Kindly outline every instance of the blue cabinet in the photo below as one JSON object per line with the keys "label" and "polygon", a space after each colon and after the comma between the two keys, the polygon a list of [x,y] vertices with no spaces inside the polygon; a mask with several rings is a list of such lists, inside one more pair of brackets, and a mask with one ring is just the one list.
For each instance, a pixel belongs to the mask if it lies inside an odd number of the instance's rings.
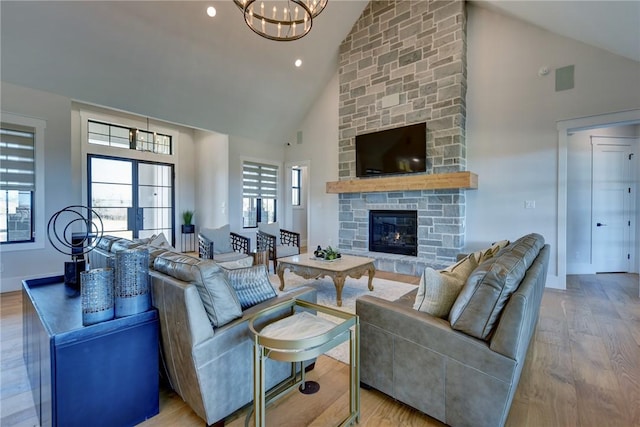
{"label": "blue cabinet", "polygon": [[81,298],[69,298],[65,296],[63,276],[23,281],[23,311],[24,357],[41,426],[133,426],[159,413],[158,326],[158,315],[155,309],[146,312],[85,327],[82,325]]}

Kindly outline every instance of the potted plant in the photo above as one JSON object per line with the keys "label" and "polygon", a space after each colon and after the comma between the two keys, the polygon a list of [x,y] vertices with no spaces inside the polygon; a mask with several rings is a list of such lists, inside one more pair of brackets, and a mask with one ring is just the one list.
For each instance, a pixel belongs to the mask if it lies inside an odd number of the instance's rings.
{"label": "potted plant", "polygon": [[195,229],[194,223],[193,225],[192,223],[193,219],[194,211],[190,210],[185,210],[182,214],[183,223],[182,228],[182,233],[185,234],[189,234],[194,233]]}
{"label": "potted plant", "polygon": [[314,253],[315,257],[329,261],[332,261],[342,257],[340,253],[339,250],[335,249],[330,246],[329,245],[326,249],[322,249],[319,245],[317,249]]}

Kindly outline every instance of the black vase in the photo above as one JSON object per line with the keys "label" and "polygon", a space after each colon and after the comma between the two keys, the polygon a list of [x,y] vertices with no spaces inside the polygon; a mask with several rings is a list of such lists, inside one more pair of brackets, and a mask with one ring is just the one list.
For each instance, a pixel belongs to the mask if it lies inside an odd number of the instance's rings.
{"label": "black vase", "polygon": [[194,224],[184,225],[184,223],[181,227],[181,230],[183,234],[190,234],[194,233],[195,229],[195,225]]}

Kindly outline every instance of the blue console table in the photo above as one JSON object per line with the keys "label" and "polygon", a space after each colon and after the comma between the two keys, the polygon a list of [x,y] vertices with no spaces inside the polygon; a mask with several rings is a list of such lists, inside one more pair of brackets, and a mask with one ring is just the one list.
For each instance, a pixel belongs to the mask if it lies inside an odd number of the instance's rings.
{"label": "blue console table", "polygon": [[41,426],[133,426],[159,413],[158,326],[158,315],[155,309],[142,313],[84,327],[82,321],[80,297],[72,298],[65,296],[63,276],[58,276],[23,281],[23,353]]}

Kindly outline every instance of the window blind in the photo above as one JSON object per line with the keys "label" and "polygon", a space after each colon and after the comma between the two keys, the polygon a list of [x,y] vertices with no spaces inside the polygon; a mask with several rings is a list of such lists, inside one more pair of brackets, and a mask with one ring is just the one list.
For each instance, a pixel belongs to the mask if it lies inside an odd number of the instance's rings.
{"label": "window blind", "polygon": [[35,191],[35,129],[19,125],[0,123],[0,190]]}
{"label": "window blind", "polygon": [[248,198],[277,199],[278,166],[276,166],[244,161],[243,166],[243,197]]}

